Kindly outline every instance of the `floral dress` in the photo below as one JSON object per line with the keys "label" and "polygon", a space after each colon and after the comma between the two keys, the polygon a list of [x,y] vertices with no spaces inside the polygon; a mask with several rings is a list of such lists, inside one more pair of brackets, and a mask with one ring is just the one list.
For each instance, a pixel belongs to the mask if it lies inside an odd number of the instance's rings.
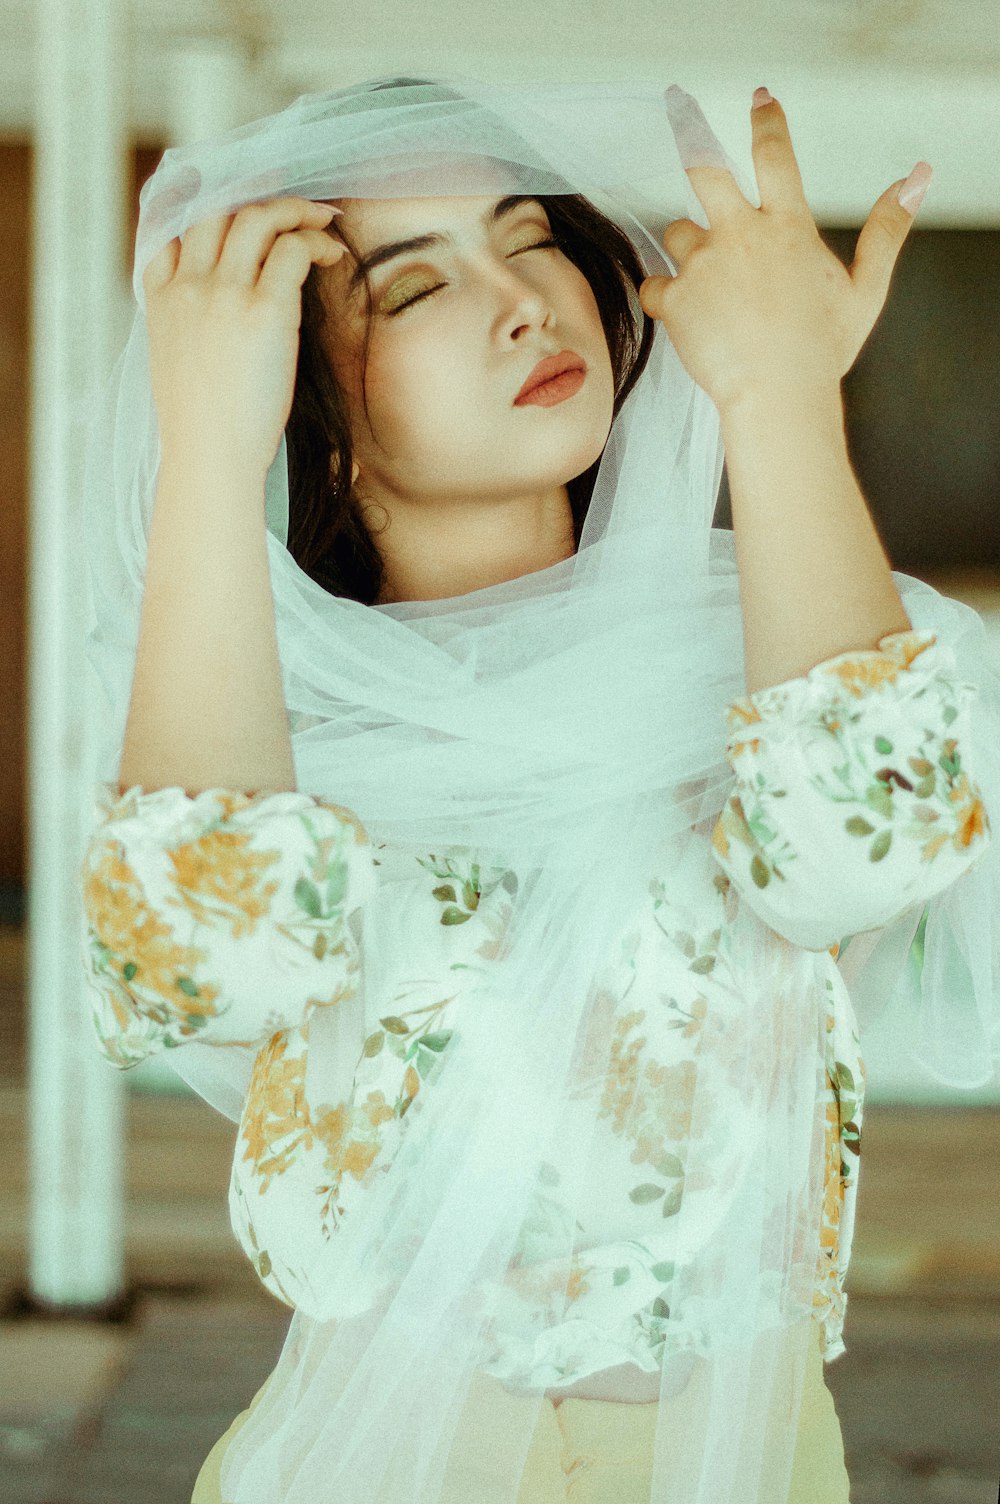
{"label": "floral dress", "polygon": [[[977,687],[957,680],[953,652],[929,630],[909,630],[884,636],[876,649],[841,654],[782,684],[736,699],[726,707],[726,755],[735,776],[725,807],[687,846],[683,868],[650,872],[645,902],[612,961],[594,1007],[612,1051],[599,1060],[580,1056],[588,1088],[575,1094],[581,1126],[542,1175],[497,1318],[491,1372],[514,1386],[564,1385],[626,1362],[651,1372],[662,1359],[668,1313],[660,1290],[670,1274],[669,1216],[681,1193],[680,1143],[700,1028],[726,1000],[729,926],[737,896],[785,940],[819,955],[826,1001],[825,1200],[813,1303],[827,1362],[844,1351],[845,1284],[855,1216],[865,1079],[857,1022],[835,958],[853,934],[878,927],[946,889],[986,851],[992,831],[966,752]],[[456,846],[413,857],[374,844],[353,812],[315,794],[102,788],[99,820],[82,863],[85,962],[98,1049],[118,1069],[195,1040],[236,1051],[245,1063],[246,1088],[232,1163],[229,1202],[233,1231],[265,1287],[279,1300],[320,1318],[349,1314],[339,1291],[332,1310],[328,1250],[341,1224],[391,1161],[406,1130],[406,1112],[460,1022],[469,973],[489,966],[499,948],[517,882]],[[343,1034],[320,1095],[307,1090],[310,1018],[332,1008]],[[581,1222],[570,1264],[554,1250],[566,1247],[567,1218]],[[392,1010],[372,1017],[365,997],[392,999]],[[592,1146],[585,1167],[573,1152],[579,1142]],[[352,1292],[361,1310],[373,1292]]]}

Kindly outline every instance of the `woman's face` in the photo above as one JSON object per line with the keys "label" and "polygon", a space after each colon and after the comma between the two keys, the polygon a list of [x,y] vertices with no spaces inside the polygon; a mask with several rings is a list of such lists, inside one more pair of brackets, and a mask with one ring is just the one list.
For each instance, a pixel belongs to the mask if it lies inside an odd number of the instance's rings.
{"label": "woman's face", "polygon": [[[468,507],[545,495],[587,469],[602,453],[613,418],[614,380],[609,351],[594,295],[583,273],[557,248],[541,245],[553,233],[547,214],[538,200],[523,200],[494,215],[499,196],[336,200],[343,213],[331,222],[330,234],[344,238],[362,259],[388,244],[422,236],[441,237],[435,244],[399,253],[371,267],[373,324],[365,381],[372,428],[367,425],[361,398],[360,358],[365,324],[364,286],[351,251],[318,274],[330,316],[326,335],[329,358],[347,396],[362,494],[391,503]],[[514,405],[520,387],[541,358],[568,350],[582,357],[588,370],[579,391],[553,406]]]}

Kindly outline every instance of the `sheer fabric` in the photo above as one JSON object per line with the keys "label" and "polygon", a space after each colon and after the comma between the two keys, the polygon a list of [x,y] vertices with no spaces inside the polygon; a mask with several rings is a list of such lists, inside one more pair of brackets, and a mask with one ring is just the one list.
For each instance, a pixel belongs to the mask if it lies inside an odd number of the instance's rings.
{"label": "sheer fabric", "polygon": [[[680,864],[699,824],[720,814],[730,789],[723,712],[745,689],[738,577],[731,535],[712,526],[723,460],[718,414],[657,325],[646,368],[614,413],[576,554],[548,569],[452,599],[368,606],[327,593],[297,566],[287,548],[288,482],[284,439],[267,476],[267,544],[298,789],[337,799],[378,843],[409,853],[462,845],[509,884],[511,905],[493,964],[470,976],[463,1019],[413,1093],[396,1157],[373,1174],[365,1201],[332,1232],[316,1271],[314,1309],[296,1311],[272,1382],[224,1458],[221,1487],[230,1504],[364,1504],[391,1498],[437,1504],[469,1387],[495,1360],[509,1294],[529,1269],[537,1207],[574,1119],[579,1039],[610,1053],[615,1022],[599,1012],[603,976],[668,846]],[[128,708],[159,452],[144,320],[143,267],[162,244],[200,219],[276,193],[328,198],[503,193],[584,196],[627,234],[648,274],[671,273],[659,236],[674,217],[706,221],[683,168],[705,160],[728,167],[752,204],[758,200],[689,96],[600,84],[545,88],[456,78],[374,81],[301,97],[276,115],[166,154],[142,190],[133,282],[138,307],[127,344],[94,413],[84,512],[94,615],[87,648],[96,673],[89,743],[94,782],[115,780]],[[788,940],[736,901],[728,932],[734,985],[705,1020],[699,1057],[676,1107],[678,1141],[652,1159],[672,1188],[662,1207],[671,1247],[652,1306],[662,1336],[651,1504],[787,1504],[809,1341],[823,1202],[825,991],[818,953]],[[998,859],[993,843],[978,862],[929,903],[913,1019],[923,1054],[944,1078],[972,1086],[988,1078],[998,1050]],[[913,626],[938,632],[976,696],[969,744],[987,811],[1000,809],[1000,690],[977,613],[897,571],[895,579]],[[842,968],[862,1027],[912,975],[905,965],[921,915],[908,911],[848,945]],[[248,1088],[243,1053],[191,1043],[164,1058],[206,1098],[232,1115]],[[345,1066],[344,1017],[336,1005],[311,1012],[306,1090],[315,1113],[336,1110]],[[538,1386],[495,1470],[497,1504],[514,1504],[544,1392]],[[565,1222],[549,1230],[544,1257],[559,1301],[572,1302],[578,1249],[571,1196]],[[739,1116],[720,1114],[716,1082],[723,1076]],[[375,998],[378,1016],[392,1017],[393,998]],[[761,1427],[762,1411],[786,1423]]]}

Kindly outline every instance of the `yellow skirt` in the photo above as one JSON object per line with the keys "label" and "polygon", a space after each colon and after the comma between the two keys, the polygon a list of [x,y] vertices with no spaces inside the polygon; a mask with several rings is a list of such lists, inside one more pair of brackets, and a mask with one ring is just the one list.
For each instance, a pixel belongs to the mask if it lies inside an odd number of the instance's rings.
{"label": "yellow skirt", "polygon": [[[658,1404],[570,1398],[542,1405],[524,1469],[517,1504],[649,1504]],[[492,1490],[498,1453],[521,1434],[521,1408],[537,1402],[511,1393],[491,1375],[479,1374],[469,1389],[465,1422],[459,1427],[450,1457],[440,1504],[495,1504]],[[819,1324],[813,1321],[788,1504],[851,1504],[842,1435],[833,1399],[824,1379]],[[228,1445],[263,1394],[266,1382],[210,1451],[196,1479],[191,1504],[224,1504],[220,1489],[220,1465]]]}

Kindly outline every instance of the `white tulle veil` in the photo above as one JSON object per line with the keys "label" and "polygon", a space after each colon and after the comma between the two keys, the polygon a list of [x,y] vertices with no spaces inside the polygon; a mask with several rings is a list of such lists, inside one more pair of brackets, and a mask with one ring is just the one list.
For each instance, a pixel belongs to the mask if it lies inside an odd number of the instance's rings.
{"label": "white tulle veil", "polygon": [[[557,1172],[572,1105],[580,1090],[578,1041],[609,1055],[613,1033],[591,1006],[655,875],[667,879],[698,825],[719,813],[733,782],[723,751],[725,706],[745,691],[739,585],[731,532],[712,527],[723,461],[718,413],[656,325],[642,374],[614,415],[575,554],[548,569],[451,599],[372,605],[330,594],[299,568],[289,551],[287,452],[283,439],[267,478],[267,544],[298,789],[332,798],[358,815],[373,840],[418,853],[468,845],[494,880],[508,880],[510,918],[498,955],[468,981],[460,1019],[409,1108],[397,1156],[377,1171],[311,1273],[312,1305],[298,1308],[266,1396],[226,1453],[221,1479],[227,1504],[438,1504],[462,1406],[476,1371],[491,1373],[496,1319],[514,1320],[504,1282],[533,1259],[569,1280],[575,1246],[572,1190],[564,1223],[538,1238],[534,1198]],[[87,650],[96,674],[90,763],[94,780],[116,781],[133,671],[159,450],[148,366],[142,270],[163,243],[198,220],[274,194],[368,198],[452,194],[582,195],[626,234],[648,275],[673,272],[659,237],[681,215],[707,223],[683,167],[705,161],[728,167],[752,204],[760,201],[688,95],[668,109],[662,89],[605,84],[540,87],[440,76],[432,80],[377,80],[299,98],[276,115],[166,154],[143,188],[134,266],[135,322],[96,413],[87,470],[86,531],[94,614]],[[707,1021],[678,1141],[681,1164],[663,1208],[668,1257],[651,1277],[646,1310],[659,1325],[660,1395],[650,1504],[786,1504],[818,1259],[823,1188],[823,994],[818,955],[791,945],[734,902],[731,962],[740,985]],[[997,847],[927,909],[922,971],[907,963],[923,905],[847,946],[840,961],[863,1030],[899,987],[908,989],[913,1049],[945,1079],[971,1086],[988,1079],[998,1047]],[[977,613],[898,571],[893,575],[914,626],[937,629],[978,691],[975,755],[988,809],[1000,812],[1000,691]],[[193,1043],[164,1056],[207,1100],[238,1121],[253,1062],[244,1051]],[[320,1009],[311,1014],[307,1092],[311,1109],[335,1103],[336,1081],[362,1040]],[[490,1504],[514,1504],[542,1391],[526,1384],[525,1431],[495,1457]],[[365,998],[369,1018],[392,1011],[391,999]]]}

